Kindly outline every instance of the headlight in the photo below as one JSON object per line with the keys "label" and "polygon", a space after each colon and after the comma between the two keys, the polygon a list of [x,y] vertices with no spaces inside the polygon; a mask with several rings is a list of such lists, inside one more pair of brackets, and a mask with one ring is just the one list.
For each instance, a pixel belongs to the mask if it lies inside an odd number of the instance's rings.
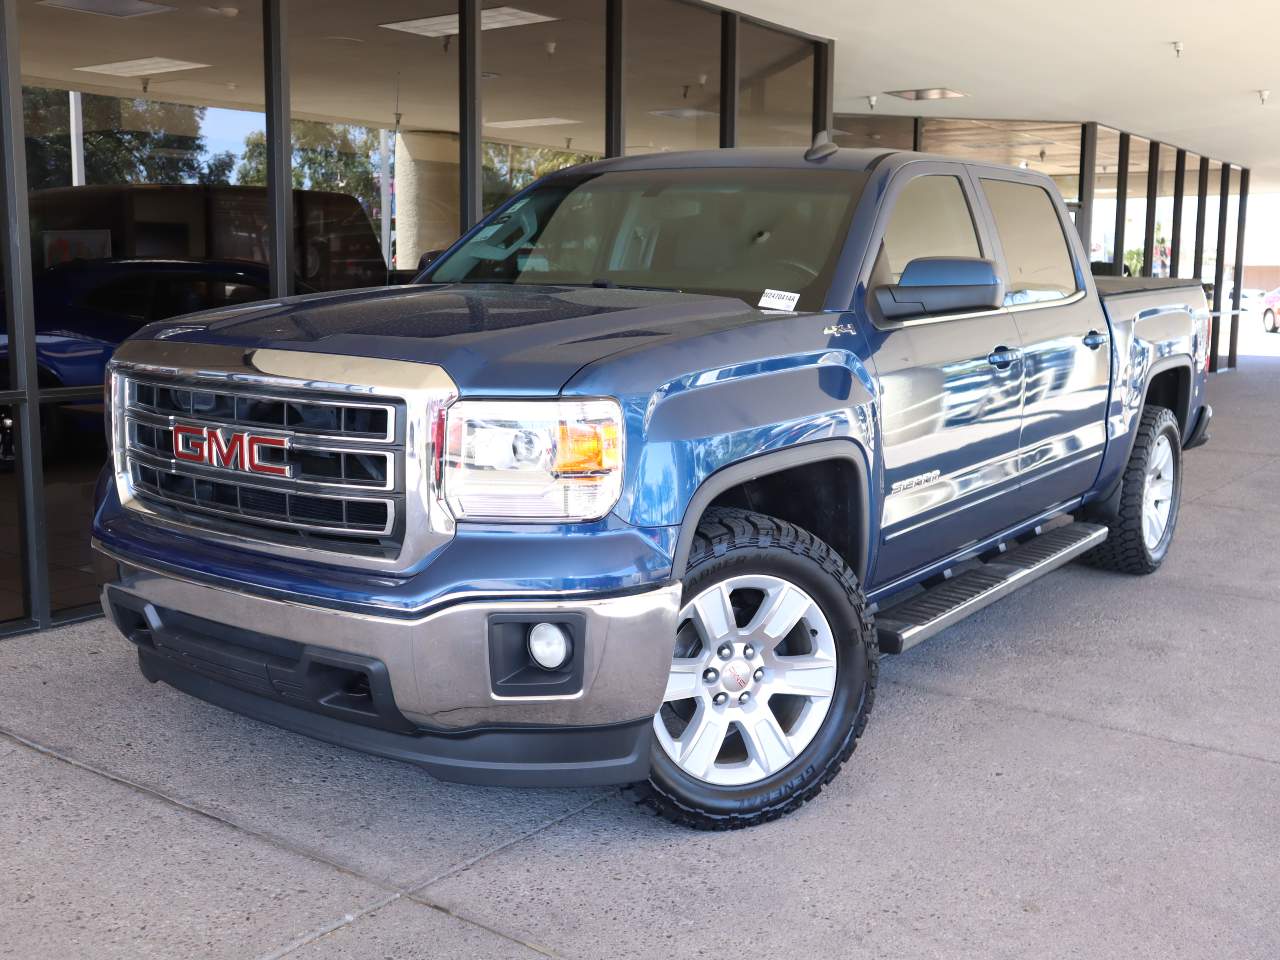
{"label": "headlight", "polygon": [[623,456],[623,429],[621,409],[615,400],[459,401],[448,409],[443,464],[443,494],[455,519],[559,521],[599,519],[609,512],[621,494]]}

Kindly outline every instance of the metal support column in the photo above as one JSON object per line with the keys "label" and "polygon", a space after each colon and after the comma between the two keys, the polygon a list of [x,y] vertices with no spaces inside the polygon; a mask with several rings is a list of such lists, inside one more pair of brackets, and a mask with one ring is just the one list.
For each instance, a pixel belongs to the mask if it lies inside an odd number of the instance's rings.
{"label": "metal support column", "polygon": [[483,179],[481,151],[480,54],[481,11],[480,0],[459,0],[459,136],[461,193],[460,200],[460,230],[465,233],[480,220],[483,209]]}
{"label": "metal support column", "polygon": [[1250,170],[1244,167],[1240,172],[1240,189],[1237,220],[1237,231],[1232,299],[1232,323],[1228,355],[1228,368],[1237,367],[1238,339],[1242,288],[1244,281],[1244,259],[1247,206],[1250,178]]}
{"label": "metal support column", "polygon": [[1186,170],[1186,149],[1178,149],[1175,158],[1175,181],[1173,197],[1173,208],[1170,247],[1170,277],[1178,277],[1180,273],[1179,264],[1181,253],[1181,240],[1184,211],[1184,186]]}
{"label": "metal support column", "polygon": [[626,7],[626,0],[607,0],[606,15],[605,83],[606,103],[605,126],[605,151],[607,156],[616,157],[625,155],[625,56],[624,38]]}
{"label": "metal support column", "polygon": [[834,130],[834,45],[832,41],[815,42],[814,73],[813,133],[815,137],[819,132]]}
{"label": "metal support column", "polygon": [[1091,248],[1093,210],[1096,193],[1097,140],[1097,123],[1082,123],[1081,137],[1079,180],[1079,205],[1075,221],[1077,231],[1087,255]]}
{"label": "metal support column", "polygon": [[1197,192],[1197,230],[1193,252],[1193,269],[1192,278],[1199,279],[1203,274],[1203,266],[1209,173],[1209,159],[1201,155],[1198,169]]}
{"label": "metal support column", "polygon": [[267,186],[270,290],[273,297],[289,296],[293,291],[295,266],[291,157],[292,153],[289,84],[287,61],[286,0],[265,0],[262,5],[266,107],[265,131],[267,156]]}
{"label": "metal support column", "polygon": [[1154,263],[1156,216],[1156,206],[1158,187],[1161,143],[1152,139],[1149,145],[1147,185],[1143,245],[1143,259],[1140,275],[1144,277],[1152,277],[1154,273]]}
{"label": "metal support column", "polygon": [[1230,185],[1230,164],[1223,163],[1221,167],[1220,186],[1217,227],[1216,256],[1212,310],[1214,314],[1210,351],[1210,372],[1217,372],[1220,368],[1220,345],[1223,322],[1222,310],[1223,304],[1223,286],[1225,278],[1225,261],[1228,205]]}
{"label": "metal support column", "polygon": [[738,40],[740,18],[738,14],[725,11],[721,15],[720,97],[720,147],[733,147],[737,145],[737,129],[739,89]]}
{"label": "metal support column", "polygon": [[1119,139],[1119,152],[1116,185],[1116,201],[1113,236],[1113,253],[1111,267],[1113,276],[1124,276],[1124,252],[1130,142],[1130,134],[1121,132]]}
{"label": "metal support column", "polygon": [[14,419],[17,431],[17,463],[22,501],[21,526],[24,565],[31,625],[43,627],[50,623],[51,611],[47,565],[47,545],[35,337],[27,180],[16,2],[0,1],[0,155],[5,159],[0,168],[0,218],[3,224],[4,309],[9,322],[8,341]]}
{"label": "metal support column", "polygon": [[80,91],[69,91],[69,132],[71,155],[71,186],[84,186],[86,181],[84,146],[83,111],[82,96]]}

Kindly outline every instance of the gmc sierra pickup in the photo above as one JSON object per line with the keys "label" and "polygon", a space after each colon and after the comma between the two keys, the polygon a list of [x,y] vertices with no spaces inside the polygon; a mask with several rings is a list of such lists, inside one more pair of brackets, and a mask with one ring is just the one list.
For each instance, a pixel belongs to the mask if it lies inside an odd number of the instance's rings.
{"label": "gmc sierra pickup", "polygon": [[108,384],[113,458],[100,483],[93,539],[119,573],[102,594],[106,615],[137,648],[143,674],[230,709],[332,742],[418,763],[443,779],[500,784],[629,784],[664,817],[703,829],[745,826],[786,814],[817,794],[850,756],[873,704],[880,651],[897,653],[1076,556],[1125,573],[1152,573],[1166,556],[1179,512],[1182,450],[1206,440],[1205,371],[1211,318],[1196,282],[1096,280],[1054,183],[1040,174],[908,153],[839,150],[820,140],[811,150],[735,150],[611,159],[550,175],[511,200],[457,242],[408,287],[307,296],[191,315],[145,327],[114,354]]}

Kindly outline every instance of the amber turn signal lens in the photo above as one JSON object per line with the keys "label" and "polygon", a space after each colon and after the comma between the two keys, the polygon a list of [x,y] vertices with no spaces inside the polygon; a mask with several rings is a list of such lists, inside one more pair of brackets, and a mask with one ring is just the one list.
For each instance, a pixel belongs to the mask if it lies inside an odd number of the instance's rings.
{"label": "amber turn signal lens", "polygon": [[556,453],[555,472],[560,475],[586,475],[610,471],[620,467],[621,453],[617,422],[566,422],[559,423],[559,440]]}

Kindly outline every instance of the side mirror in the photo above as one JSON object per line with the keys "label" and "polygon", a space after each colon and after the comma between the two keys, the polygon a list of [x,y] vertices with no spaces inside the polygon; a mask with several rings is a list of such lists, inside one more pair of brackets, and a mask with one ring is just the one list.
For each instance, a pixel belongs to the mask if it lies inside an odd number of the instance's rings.
{"label": "side mirror", "polygon": [[999,309],[1004,303],[1004,286],[993,261],[979,258],[948,257],[918,258],[908,263],[898,283],[879,286],[872,290],[876,306],[884,320],[900,320],[926,316]]}
{"label": "side mirror", "polygon": [[418,263],[418,271],[421,272],[431,265],[445,251],[441,250],[433,250],[423,253],[420,257]]}

